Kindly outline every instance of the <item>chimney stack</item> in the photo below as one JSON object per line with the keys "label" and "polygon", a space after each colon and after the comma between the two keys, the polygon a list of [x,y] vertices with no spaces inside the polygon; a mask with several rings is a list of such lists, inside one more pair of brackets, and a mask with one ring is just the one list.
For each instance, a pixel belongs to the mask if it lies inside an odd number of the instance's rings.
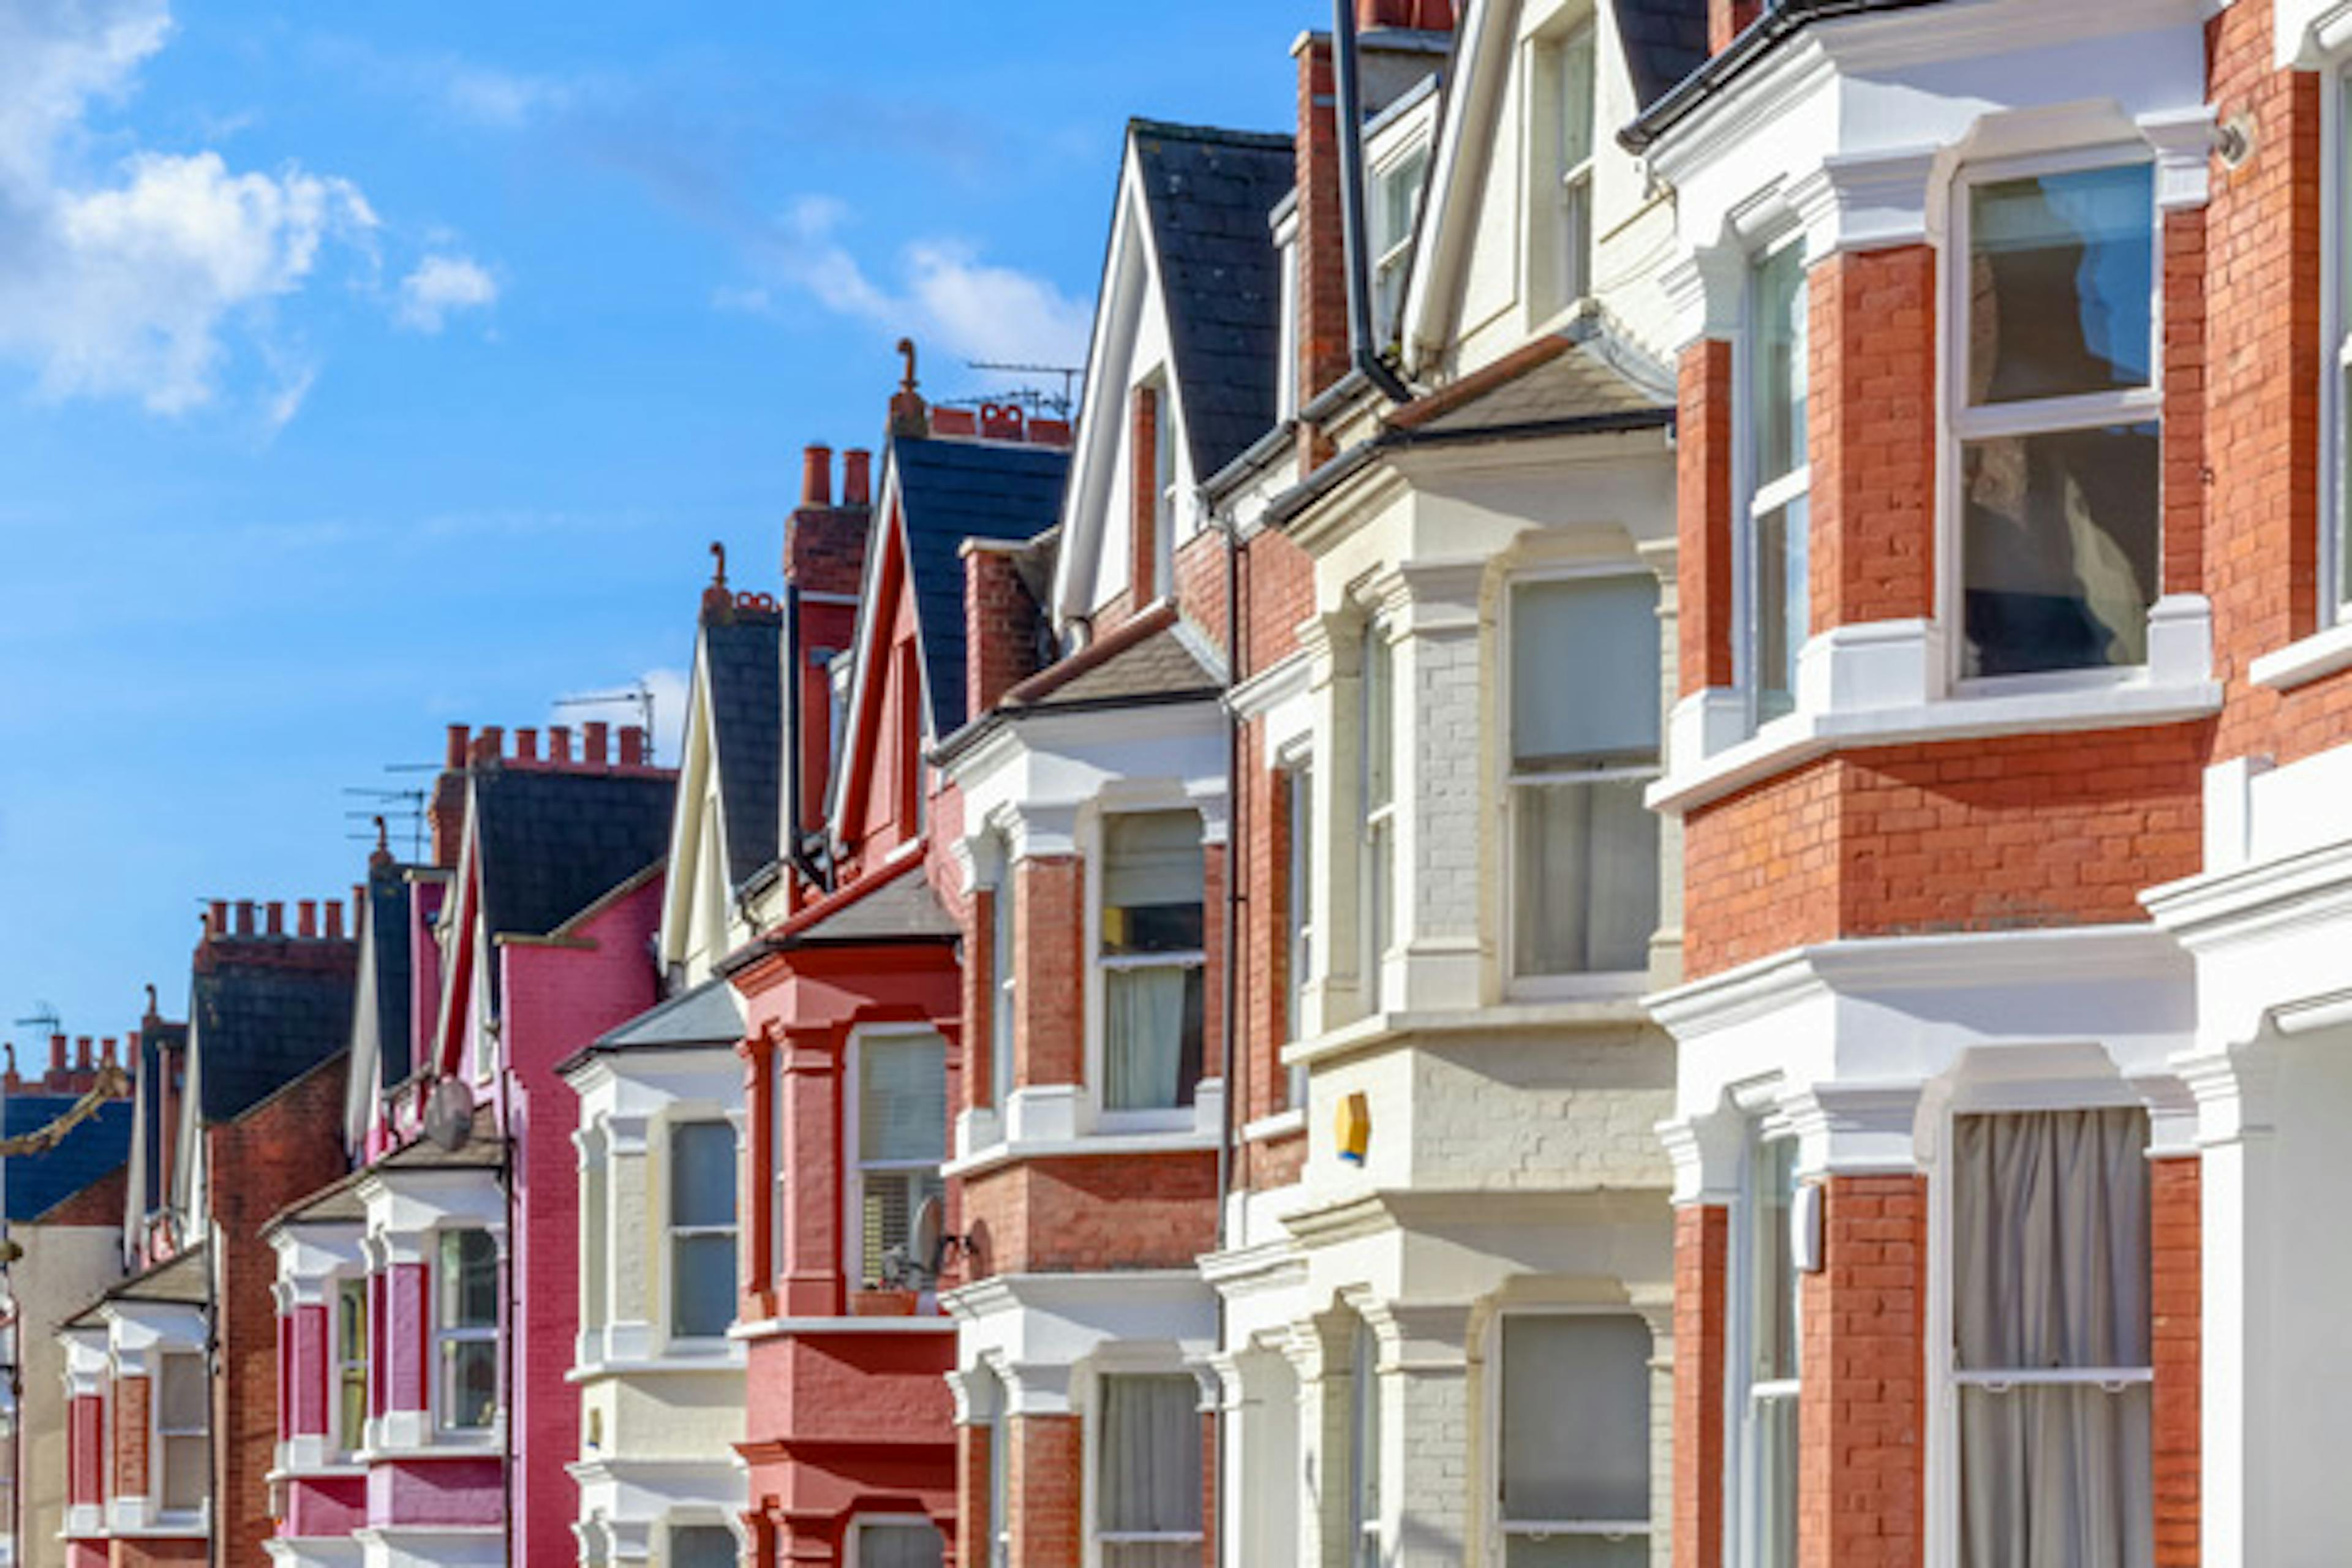
{"label": "chimney stack", "polygon": [[255,932],[256,905],[252,900],[240,900],[236,902],[236,935],[241,938],[251,937]]}
{"label": "chimney stack", "polygon": [[803,508],[823,509],[831,507],[831,448],[824,444],[811,443],[803,448],[803,477],[801,504]]}
{"label": "chimney stack", "polygon": [[629,767],[643,765],[646,760],[646,731],[641,726],[625,726],[618,733],[618,760],[620,765]]}
{"label": "chimney stack", "polygon": [[607,763],[609,723],[602,721],[590,721],[583,725],[583,762],[590,765],[602,766]]}
{"label": "chimney stack", "polygon": [[520,762],[536,762],[538,758],[539,731],[534,728],[520,728],[515,731],[514,760]]}
{"label": "chimney stack", "polygon": [[226,938],[230,931],[228,900],[216,899],[210,900],[206,924],[206,936],[215,939]]}
{"label": "chimney stack", "polygon": [[501,760],[504,740],[504,731],[502,726],[483,726],[477,734],[474,743],[474,752],[477,760],[495,763]]}
{"label": "chimney stack", "polygon": [[315,939],[318,933],[317,921],[318,900],[306,899],[297,901],[297,936],[305,939]]}
{"label": "chimney stack", "polygon": [[[324,906],[324,939],[330,942],[342,941],[344,934],[344,906],[341,900],[328,900]],[[356,910],[360,907],[359,902],[362,890],[355,887],[352,908]]]}
{"label": "chimney stack", "polygon": [[91,1037],[78,1037],[76,1044],[75,1070],[81,1072],[90,1071],[93,1065],[92,1048],[93,1041]]}
{"label": "chimney stack", "polygon": [[50,1038],[49,1070],[52,1074],[61,1074],[66,1070],[68,1037],[65,1034],[53,1034]]}
{"label": "chimney stack", "polygon": [[548,743],[547,759],[551,763],[563,764],[572,762],[572,731],[568,726],[557,725],[550,727],[547,732]]}
{"label": "chimney stack", "polygon": [[469,727],[465,724],[449,724],[446,729],[446,742],[445,757],[445,768],[453,771],[462,770],[467,764],[469,750]]}
{"label": "chimney stack", "polygon": [[845,508],[866,508],[871,505],[871,453],[868,449],[853,447],[844,452],[842,505]]}
{"label": "chimney stack", "polygon": [[120,1060],[117,1039],[110,1037],[103,1040],[101,1064],[110,1068],[118,1065]]}
{"label": "chimney stack", "polygon": [[280,900],[269,900],[266,906],[267,934],[273,938],[284,937],[284,902]]}

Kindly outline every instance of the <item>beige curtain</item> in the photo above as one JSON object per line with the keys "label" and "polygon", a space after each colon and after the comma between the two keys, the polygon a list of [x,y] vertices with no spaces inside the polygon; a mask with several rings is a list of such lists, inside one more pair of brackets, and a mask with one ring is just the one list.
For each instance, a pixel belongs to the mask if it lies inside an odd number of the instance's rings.
{"label": "beige curtain", "polygon": [[[1955,1120],[1953,1175],[1955,1333],[1960,1370],[1989,1373],[2095,1368],[2143,1369],[2150,1365],[2147,1119],[2136,1109],[1967,1116]],[[2140,1381],[2107,1388],[2095,1383],[1960,1389],[1961,1560],[1966,1568],[2150,1568],[2153,1531],[2149,1388]]]}

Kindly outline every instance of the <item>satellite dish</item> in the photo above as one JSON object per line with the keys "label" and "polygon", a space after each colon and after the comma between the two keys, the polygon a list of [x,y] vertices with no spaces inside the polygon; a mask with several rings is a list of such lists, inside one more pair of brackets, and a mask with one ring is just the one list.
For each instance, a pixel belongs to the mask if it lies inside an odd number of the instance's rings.
{"label": "satellite dish", "polygon": [[427,1095],[424,1114],[424,1131],[427,1139],[446,1152],[455,1152],[466,1146],[472,1133],[474,1105],[471,1091],[461,1080],[445,1078],[436,1082]]}

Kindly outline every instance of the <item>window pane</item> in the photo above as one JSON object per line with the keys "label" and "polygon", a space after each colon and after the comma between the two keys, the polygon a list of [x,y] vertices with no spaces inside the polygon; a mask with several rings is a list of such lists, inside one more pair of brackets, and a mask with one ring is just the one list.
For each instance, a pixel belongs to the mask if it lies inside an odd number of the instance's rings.
{"label": "window pane", "polygon": [[1514,973],[1534,976],[1643,970],[1658,916],[1658,821],[1643,804],[1643,780],[1521,785],[1514,791]]}
{"label": "window pane", "polygon": [[1513,587],[1511,605],[1511,733],[1514,762],[1523,769],[1654,758],[1658,751],[1662,675],[1657,582],[1647,574],[1520,583]]}
{"label": "window pane", "polygon": [[[2337,372],[2336,443],[2336,539],[2337,597],[2340,604],[2352,605],[2352,366],[2347,366]],[[2352,253],[2352,242],[2342,247],[2348,253]]]}
{"label": "window pane", "polygon": [[1563,173],[1576,169],[1591,157],[1593,145],[1594,31],[1589,24],[1579,26],[1562,39],[1559,46],[1560,168]]}
{"label": "window pane", "polygon": [[1287,984],[1285,995],[1285,1038],[1290,1040],[1299,1038],[1303,992],[1311,972],[1312,851],[1313,824],[1311,768],[1302,763],[1290,769],[1286,776],[1287,834]]}
{"label": "window pane", "polygon": [[1756,485],[1768,484],[1807,465],[1808,321],[1804,247],[1791,243],[1757,263],[1751,286],[1750,363],[1753,416],[1751,427]]}
{"label": "window pane", "polygon": [[159,1430],[180,1432],[200,1432],[207,1428],[207,1386],[203,1359],[194,1354],[169,1354],[161,1358],[156,1421]]}
{"label": "window pane", "polygon": [[781,1048],[772,1057],[769,1097],[770,1168],[767,1175],[771,1189],[769,1276],[780,1277],[785,1271],[791,1225],[787,1176],[787,1108],[784,1092],[787,1078],[785,1052]]}
{"label": "window pane", "polygon": [[1556,1535],[1541,1541],[1524,1536],[1507,1539],[1505,1556],[1506,1568],[1647,1568],[1650,1557],[1648,1537],[1630,1535],[1620,1537]]}
{"label": "window pane", "polygon": [[929,1525],[865,1525],[858,1533],[856,1561],[858,1568],[940,1568],[943,1559],[944,1542],[940,1532]]}
{"label": "window pane", "polygon": [[704,1121],[674,1125],[670,1136],[671,1173],[671,1223],[680,1226],[723,1226],[734,1224],[737,1189],[736,1141],[732,1125],[724,1121]]}
{"label": "window pane", "polygon": [[1768,1383],[1799,1376],[1798,1286],[1791,1245],[1791,1221],[1798,1144],[1787,1138],[1751,1144],[1752,1171],[1749,1218],[1751,1383]]}
{"label": "window pane", "polygon": [[498,1320],[498,1275],[496,1246],[488,1232],[479,1230],[443,1231],[439,1238],[442,1309],[441,1321],[443,1327],[494,1327]]}
{"label": "window pane", "polygon": [[1979,184],[1970,189],[1970,299],[1969,310],[1969,401],[1979,405],[2148,386],[2151,382],[2154,261],[2152,165],[2135,164]]}
{"label": "window pane", "polygon": [[1179,1532],[1201,1530],[1202,1426],[1199,1411],[1199,1384],[1190,1375],[1111,1375],[1101,1378],[1101,1423],[1098,1530],[1107,1532]]}
{"label": "window pane", "polygon": [[1171,1109],[1192,1104],[1202,1068],[1203,1020],[1203,969],[1194,963],[1104,971],[1105,1108],[1112,1110]]}
{"label": "window pane", "polygon": [[938,1161],[944,1157],[948,1112],[943,1042],[934,1035],[921,1037],[866,1040],[860,1045],[860,1101],[857,1147],[861,1162]]}
{"label": "window pane", "polygon": [[1101,1549],[1102,1568],[1198,1568],[1202,1549],[1196,1543],[1175,1542],[1104,1542]]}
{"label": "window pane", "polygon": [[2020,1387],[1999,1393],[1978,1386],[1959,1390],[1961,1441],[1960,1562],[1964,1568],[2149,1568],[2154,1562],[2150,1388],[2141,1384],[2113,1393],[2096,1385]]}
{"label": "window pane", "polygon": [[672,1334],[680,1337],[715,1337],[723,1335],[734,1314],[736,1289],[736,1244],[732,1232],[673,1237]]}
{"label": "window pane", "polygon": [[908,1252],[915,1216],[925,1199],[944,1197],[944,1181],[933,1172],[889,1172],[867,1173],[861,1187],[861,1233],[864,1287],[876,1288],[887,1282],[895,1252],[898,1259],[928,1267],[931,1259],[911,1258]]}
{"label": "window pane", "polygon": [[1392,647],[1383,631],[1377,626],[1366,628],[1362,654],[1360,743],[1361,747],[1363,805],[1368,815],[1392,801],[1393,741]]}
{"label": "window pane", "polygon": [[497,1404],[498,1347],[495,1342],[487,1340],[446,1341],[441,1344],[443,1426],[453,1428],[478,1428],[489,1426]]}
{"label": "window pane", "polygon": [[582,1171],[582,1300],[583,1328],[591,1331],[604,1328],[606,1318],[606,1287],[609,1227],[605,1162],[600,1150],[588,1160]]}
{"label": "window pane", "polygon": [[672,1526],[668,1532],[670,1568],[735,1568],[740,1557],[734,1531],[722,1525]]}
{"label": "window pane", "polygon": [[1203,943],[1205,884],[1201,818],[1191,810],[1121,814],[1105,818],[1103,835],[1102,944],[1106,953],[1200,951]]}
{"label": "window pane", "polygon": [[2145,663],[2147,617],[2158,586],[2159,525],[2159,426],[2151,423],[2012,437],[1967,443],[1962,454],[1966,674],[1986,676]]}
{"label": "window pane", "polygon": [[339,1447],[345,1452],[356,1451],[363,1447],[367,1409],[366,1371],[363,1366],[355,1365],[340,1369],[339,1375],[337,1430]]}
{"label": "window pane", "polygon": [[1755,1489],[1756,1568],[1796,1568],[1798,1527],[1797,1502],[1801,1405],[1797,1395],[1754,1399],[1749,1437],[1756,1447],[1750,1462]]}
{"label": "window pane", "polygon": [[1800,496],[1754,520],[1751,553],[1754,680],[1760,722],[1794,709],[1798,658],[1810,626],[1809,536],[1809,498]]}
{"label": "window pane", "polygon": [[1351,1521],[1359,1544],[1360,1556],[1368,1552],[1376,1563],[1381,1509],[1381,1394],[1377,1372],[1377,1341],[1372,1331],[1360,1321],[1355,1330],[1349,1393],[1351,1404]]}
{"label": "window pane", "polygon": [[1649,1519],[1650,1331],[1641,1320],[1623,1315],[1508,1316],[1503,1325],[1501,1495],[1506,1521],[1631,1521]]}
{"label": "window pane", "polygon": [[992,913],[991,990],[992,1004],[991,1044],[992,1102],[1001,1114],[1007,1103],[1013,1086],[1013,1054],[1015,1047],[1014,932],[1015,891],[1009,857],[1003,875],[992,898]]}
{"label": "window pane", "polygon": [[193,1511],[202,1507],[205,1499],[208,1456],[206,1436],[168,1436],[162,1443],[161,1508],[174,1511]]}
{"label": "window pane", "polygon": [[340,1361],[363,1361],[367,1354],[368,1332],[368,1284],[364,1279],[347,1279],[337,1281],[337,1354]]}

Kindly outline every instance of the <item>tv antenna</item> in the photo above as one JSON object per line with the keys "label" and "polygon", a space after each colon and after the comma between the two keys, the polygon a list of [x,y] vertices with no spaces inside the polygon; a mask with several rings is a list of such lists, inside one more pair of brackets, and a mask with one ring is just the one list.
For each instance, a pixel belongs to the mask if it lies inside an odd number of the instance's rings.
{"label": "tv antenna", "polygon": [[982,400],[1020,404],[1032,417],[1044,412],[1066,420],[1070,417],[1075,405],[1075,389],[1077,379],[1084,374],[1084,367],[1034,363],[966,361],[967,369],[1002,374],[1061,377],[1061,387],[1058,393],[1036,386],[1017,387],[986,395]]}
{"label": "tv antenna", "polygon": [[[428,793],[421,788],[396,788],[368,786],[345,786],[341,793],[370,800],[373,805],[343,812],[346,819],[359,819],[371,824],[365,830],[347,832],[347,838],[375,843],[379,840],[379,830],[390,820],[397,820],[412,843],[411,861],[421,861],[424,855],[424,830]],[[388,768],[403,766],[389,763]]]}
{"label": "tv antenna", "polygon": [[641,679],[632,687],[625,690],[585,694],[555,700],[553,707],[569,708],[629,703],[637,708],[646,739],[646,759],[649,763],[657,761],[655,722],[656,696],[648,682]]}
{"label": "tv antenna", "polygon": [[32,1015],[13,1020],[16,1026],[39,1026],[44,1037],[62,1034],[64,1030],[63,1021],[54,1005],[45,1000],[36,1000]]}

